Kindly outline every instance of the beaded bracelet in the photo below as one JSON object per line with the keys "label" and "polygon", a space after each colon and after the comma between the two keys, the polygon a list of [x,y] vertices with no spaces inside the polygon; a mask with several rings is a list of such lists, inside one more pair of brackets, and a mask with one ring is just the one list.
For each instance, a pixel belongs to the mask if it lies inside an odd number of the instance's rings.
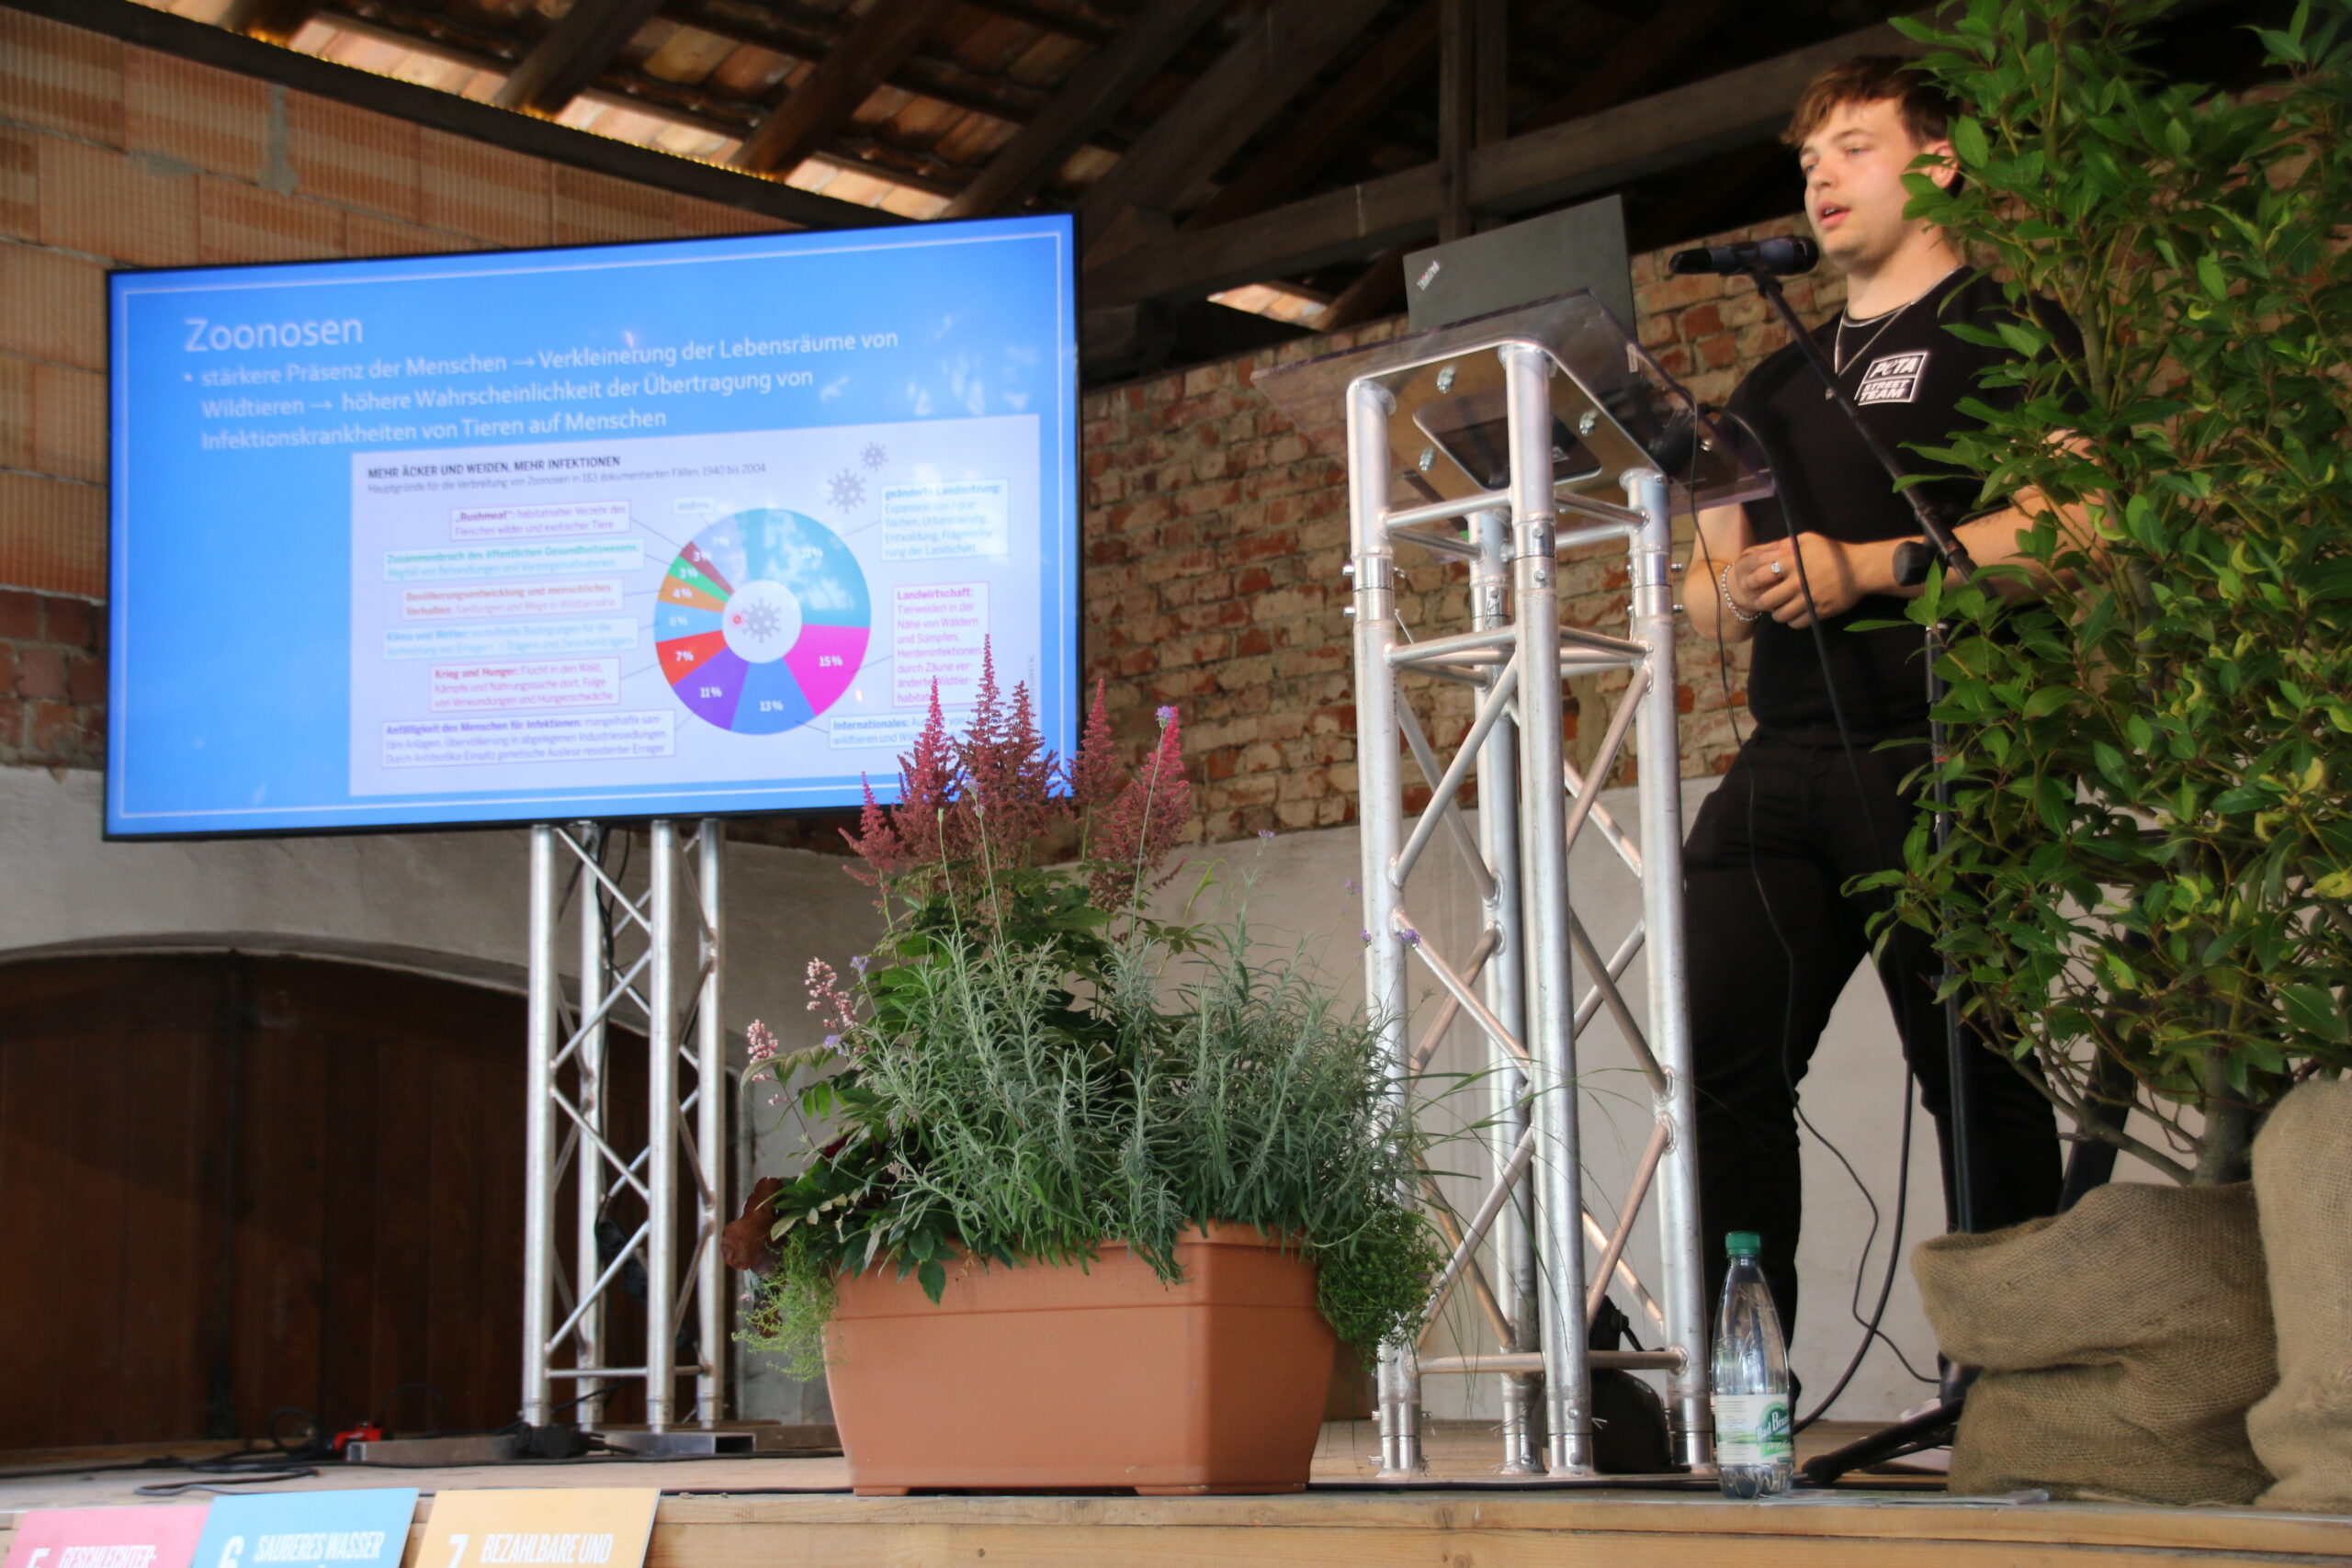
{"label": "beaded bracelet", "polygon": [[1728,586],[1728,564],[1719,572],[1719,589],[1724,603],[1736,618],[1743,622],[1753,622],[1762,617],[1762,611],[1749,612],[1742,610],[1734,600]]}

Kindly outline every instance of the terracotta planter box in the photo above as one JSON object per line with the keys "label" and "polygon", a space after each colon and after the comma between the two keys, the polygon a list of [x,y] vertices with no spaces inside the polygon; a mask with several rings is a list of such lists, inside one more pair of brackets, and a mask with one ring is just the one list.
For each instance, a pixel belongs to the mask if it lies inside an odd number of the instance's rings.
{"label": "terracotta planter box", "polygon": [[886,1269],[842,1281],[828,1348],[828,1382],[855,1492],[883,1495],[923,1489],[1070,1491],[1127,1488],[1145,1494],[1301,1491],[1307,1482],[1337,1343],[1317,1308],[1314,1266],[1242,1227],[1217,1226],[1178,1247],[1187,1279],[1169,1288],[1124,1247],[1106,1247],[1090,1266],[964,1267],[951,1271],[942,1303],[931,1303],[913,1277],[894,1280]]}

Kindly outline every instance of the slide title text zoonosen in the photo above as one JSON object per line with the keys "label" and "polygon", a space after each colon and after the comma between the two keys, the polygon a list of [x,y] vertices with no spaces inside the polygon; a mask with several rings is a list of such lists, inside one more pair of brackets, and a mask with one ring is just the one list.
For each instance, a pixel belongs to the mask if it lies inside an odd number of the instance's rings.
{"label": "slide title text zoonosen", "polygon": [[360,344],[364,341],[363,323],[356,318],[292,320],[278,321],[225,323],[198,316],[184,318],[188,333],[182,350],[194,353]]}

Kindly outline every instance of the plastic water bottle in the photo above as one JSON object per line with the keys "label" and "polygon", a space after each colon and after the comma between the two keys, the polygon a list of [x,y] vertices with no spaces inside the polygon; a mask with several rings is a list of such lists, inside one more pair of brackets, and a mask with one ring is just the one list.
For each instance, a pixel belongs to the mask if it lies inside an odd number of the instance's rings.
{"label": "plastic water bottle", "polygon": [[1790,1491],[1794,1475],[1790,1378],[1785,1342],[1773,1300],[1759,1270],[1760,1235],[1752,1232],[1733,1232],[1725,1238],[1730,1268],[1717,1319],[1713,1369],[1716,1459],[1723,1495],[1747,1500]]}

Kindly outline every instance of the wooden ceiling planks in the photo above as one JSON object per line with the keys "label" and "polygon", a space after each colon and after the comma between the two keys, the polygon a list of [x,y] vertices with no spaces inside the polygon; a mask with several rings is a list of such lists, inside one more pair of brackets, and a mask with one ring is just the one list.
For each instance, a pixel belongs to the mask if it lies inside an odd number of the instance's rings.
{"label": "wooden ceiling planks", "polygon": [[978,217],[1006,209],[1034,195],[1071,154],[1156,75],[1222,6],[1224,0],[1161,0],[1108,43],[1074,65],[1057,97],[1038,116],[1000,144],[989,164],[943,212],[944,217]]}
{"label": "wooden ceiling planks", "polygon": [[1386,0],[1274,0],[1250,15],[1214,67],[1198,78],[1121,160],[1089,188],[1079,208],[1082,247],[1091,258],[1127,248],[1119,221],[1131,214],[1167,215],[1201,182],[1211,177],[1250,137],[1302,90],[1385,8]]}
{"label": "wooden ceiling planks", "polygon": [[[1455,0],[1479,42],[1468,75],[1457,77],[1452,143],[1460,177],[1449,187],[1442,177],[1439,0],[235,0],[229,18],[254,37],[309,22],[305,49],[319,49],[323,28],[402,43],[459,69],[447,84],[655,148],[729,163],[762,182],[786,182],[912,218],[1071,209],[1080,215],[1090,305],[1178,304],[1245,281],[1310,288],[1323,297],[1347,292],[1364,266],[1389,247],[1432,234],[1449,206],[1455,225],[1485,224],[1604,188],[1638,192],[1661,222],[1737,209],[1758,160],[1736,155],[1785,105],[1781,81],[1758,98],[1753,73],[1775,62],[1842,47],[1886,0]],[[1710,135],[1688,134],[1658,120],[1665,105],[1699,105]],[[1737,127],[1706,107],[1727,92],[1749,116]],[[132,0],[77,0],[91,14],[131,6]],[[1465,124],[1459,83],[1476,77],[1475,104]],[[51,0],[0,0],[50,9]]]}
{"label": "wooden ceiling planks", "polygon": [[575,0],[573,5],[518,63],[492,99],[498,106],[551,115],[558,113],[618,58],[640,28],[658,10],[662,0]]}

